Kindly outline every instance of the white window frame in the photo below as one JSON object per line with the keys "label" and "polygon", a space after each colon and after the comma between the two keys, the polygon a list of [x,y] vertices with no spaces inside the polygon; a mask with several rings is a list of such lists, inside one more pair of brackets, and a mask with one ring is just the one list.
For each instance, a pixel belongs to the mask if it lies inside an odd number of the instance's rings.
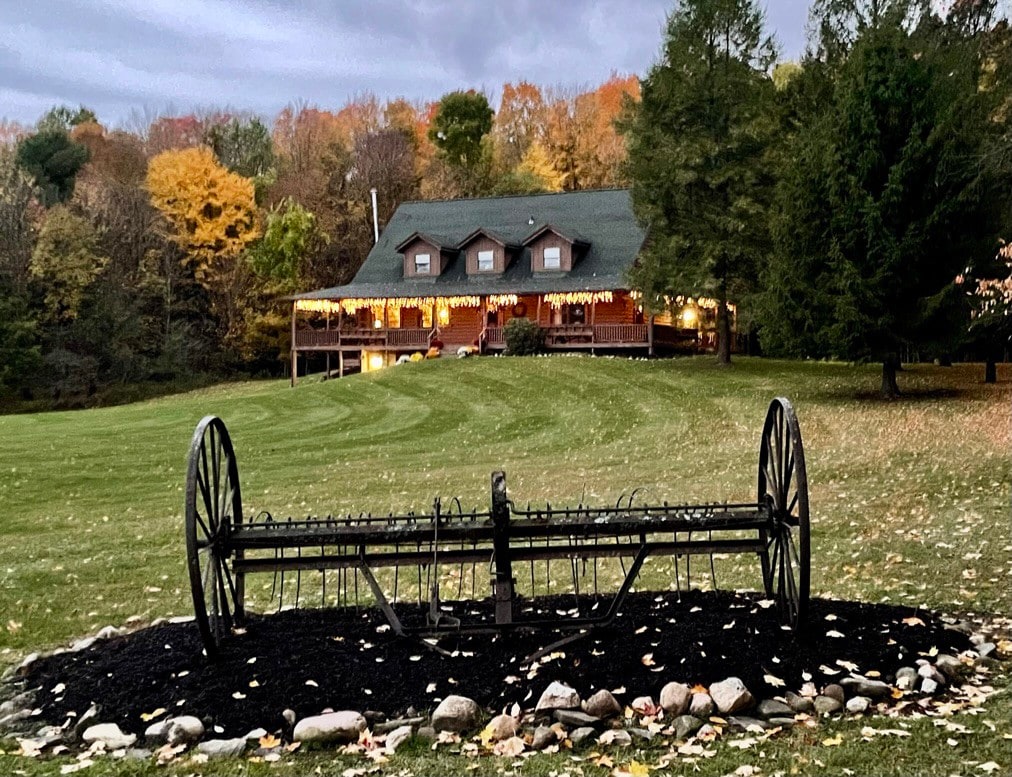
{"label": "white window frame", "polygon": [[[489,272],[495,270],[494,250],[479,250],[477,253],[477,272]],[[483,259],[487,259],[487,266],[483,266]]]}
{"label": "white window frame", "polygon": [[[561,248],[556,246],[554,247],[550,246],[543,249],[543,266],[545,270],[557,270],[561,269]],[[554,256],[550,257],[548,252],[553,252]],[[555,263],[550,264],[550,259]]]}
{"label": "white window frame", "polygon": [[[419,253],[414,255],[414,270],[416,275],[427,275],[431,274],[431,254],[427,253]],[[424,265],[424,270],[420,269]],[[424,258],[424,262],[420,261]]]}

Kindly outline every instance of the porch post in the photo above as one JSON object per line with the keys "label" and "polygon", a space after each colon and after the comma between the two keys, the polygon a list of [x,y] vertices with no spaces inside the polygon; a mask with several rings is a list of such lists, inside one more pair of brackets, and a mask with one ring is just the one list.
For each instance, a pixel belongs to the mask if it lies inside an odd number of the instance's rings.
{"label": "porch post", "polygon": [[647,334],[648,346],[648,356],[654,356],[654,315],[650,314],[648,322]]}
{"label": "porch post", "polygon": [[541,325],[541,311],[542,295],[539,294],[537,298],[536,319],[537,326],[540,327]]}
{"label": "porch post", "polygon": [[344,363],[343,348],[341,341],[341,333],[343,321],[343,307],[338,307],[338,319],[337,323],[338,335],[338,358],[339,378],[343,378]]}
{"label": "porch post", "polygon": [[291,371],[290,386],[295,387],[297,380],[297,363],[296,334],[296,320],[297,304],[294,300],[292,304],[291,329]]}

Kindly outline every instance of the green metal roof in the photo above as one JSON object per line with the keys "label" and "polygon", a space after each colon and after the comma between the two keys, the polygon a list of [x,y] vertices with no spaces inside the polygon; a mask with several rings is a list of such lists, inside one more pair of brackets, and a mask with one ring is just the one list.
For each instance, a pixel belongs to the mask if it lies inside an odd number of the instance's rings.
{"label": "green metal roof", "polygon": [[[507,294],[616,290],[630,288],[626,276],[644,243],[645,233],[633,215],[629,191],[619,189],[474,199],[406,202],[399,206],[351,284],[296,295],[295,299],[324,299]],[[525,247],[517,251],[504,274],[467,276],[463,254],[453,254],[440,277],[403,278],[403,255],[396,250],[413,232],[439,236],[453,246],[481,227],[502,236],[509,243],[521,245],[537,226],[548,224],[568,235],[576,235],[589,243],[570,272],[531,272],[531,251]]]}

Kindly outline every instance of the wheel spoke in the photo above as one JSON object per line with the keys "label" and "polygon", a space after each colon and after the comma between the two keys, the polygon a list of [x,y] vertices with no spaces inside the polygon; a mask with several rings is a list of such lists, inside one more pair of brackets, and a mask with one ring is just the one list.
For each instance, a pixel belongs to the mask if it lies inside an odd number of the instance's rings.
{"label": "wheel spoke", "polygon": [[220,523],[221,510],[220,507],[220,458],[221,452],[220,447],[221,443],[215,431],[215,425],[212,423],[208,428],[210,440],[212,469],[211,477],[215,509],[215,513],[216,523]]}
{"label": "wheel spoke", "polygon": [[202,468],[198,468],[197,477],[197,481],[201,489],[205,503],[207,512],[206,517],[210,526],[212,533],[216,533],[218,524],[217,515],[214,511],[208,479],[209,470],[208,466],[206,446],[204,440],[201,441],[200,449]]}

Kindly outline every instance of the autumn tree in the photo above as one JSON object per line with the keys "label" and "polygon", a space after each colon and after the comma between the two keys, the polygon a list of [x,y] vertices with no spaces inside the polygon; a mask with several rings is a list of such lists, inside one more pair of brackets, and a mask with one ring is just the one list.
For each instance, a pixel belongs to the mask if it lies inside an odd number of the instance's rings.
{"label": "autumn tree", "polygon": [[196,147],[203,144],[205,134],[207,130],[206,124],[195,115],[190,114],[181,116],[161,116],[156,118],[151,122],[146,131],[145,148],[149,157],[153,157],[166,151],[183,149]]}
{"label": "autumn tree", "polygon": [[109,259],[99,253],[98,236],[88,221],[74,214],[65,206],[57,205],[48,212],[32,254],[30,269],[33,276],[39,279],[45,289],[45,301],[50,319],[57,322],[68,321],[77,317],[85,292],[107,265]]}
{"label": "autumn tree", "polygon": [[1007,184],[998,179],[985,151],[1009,130],[1009,74],[998,72],[993,87],[981,89],[986,73],[994,64],[981,55],[989,23],[987,3],[974,4],[983,17],[966,26],[960,18],[923,18],[916,29],[909,29],[909,15],[899,3],[862,30],[829,84],[828,98],[801,123],[783,174],[776,227],[777,245],[766,278],[761,312],[764,349],[789,355],[881,361],[883,395],[897,396],[896,370],[901,350],[950,347],[966,313],[962,292],[952,281],[977,257],[992,258],[1008,196]]}
{"label": "autumn tree", "polygon": [[634,76],[622,77],[614,75],[596,89],[578,96],[575,100],[573,111],[575,171],[580,188],[603,188],[624,185],[624,165],[627,155],[625,140],[616,130],[616,122],[622,114],[628,101],[632,103],[639,99],[639,80]]}
{"label": "autumn tree", "polygon": [[85,147],[72,141],[68,134],[62,130],[46,130],[24,138],[18,143],[16,157],[18,165],[33,178],[40,191],[40,199],[46,206],[67,200],[72,194],[77,174],[88,158],[88,152]]}
{"label": "autumn tree", "polygon": [[563,190],[564,176],[556,169],[543,144],[539,141],[533,141],[528,146],[517,167],[517,172],[519,176],[525,177],[530,181],[531,191],[557,192]]}
{"label": "autumn tree", "polygon": [[415,170],[415,153],[410,141],[400,130],[386,129],[360,136],[354,145],[354,165],[352,182],[357,185],[358,196],[366,198],[371,188],[377,188],[378,217],[381,227],[386,224],[396,208],[403,201],[418,197],[418,182]]}
{"label": "autumn tree", "polygon": [[183,261],[199,284],[210,292],[213,310],[224,328],[223,339],[227,342],[241,336],[241,299],[248,280],[245,263],[239,259],[246,247],[260,235],[252,181],[228,170],[218,163],[209,148],[193,148],[162,153],[151,160],[145,185],[152,202],[170,224],[172,238],[182,249]]}
{"label": "autumn tree", "polygon": [[498,151],[505,166],[513,169],[518,166],[532,143],[543,140],[545,126],[546,108],[541,89],[526,81],[521,81],[515,85],[508,82],[504,84],[499,109],[494,118],[493,131]]}
{"label": "autumn tree", "polygon": [[37,217],[36,190],[33,179],[18,166],[13,153],[8,150],[0,150],[0,277],[6,278],[6,287],[22,293],[26,290],[29,274],[29,265],[34,239],[34,223]]}
{"label": "autumn tree", "polygon": [[650,240],[632,275],[648,301],[678,294],[713,297],[717,300],[718,364],[730,364],[731,328],[727,305],[752,287],[763,252],[767,216],[764,195],[770,188],[763,160],[769,144],[768,107],[773,86],[766,72],[775,54],[773,42],[764,32],[764,17],[754,0],[686,0],[669,16],[662,57],[642,82],[642,101],[626,127],[634,209],[640,221],[650,229]]}

